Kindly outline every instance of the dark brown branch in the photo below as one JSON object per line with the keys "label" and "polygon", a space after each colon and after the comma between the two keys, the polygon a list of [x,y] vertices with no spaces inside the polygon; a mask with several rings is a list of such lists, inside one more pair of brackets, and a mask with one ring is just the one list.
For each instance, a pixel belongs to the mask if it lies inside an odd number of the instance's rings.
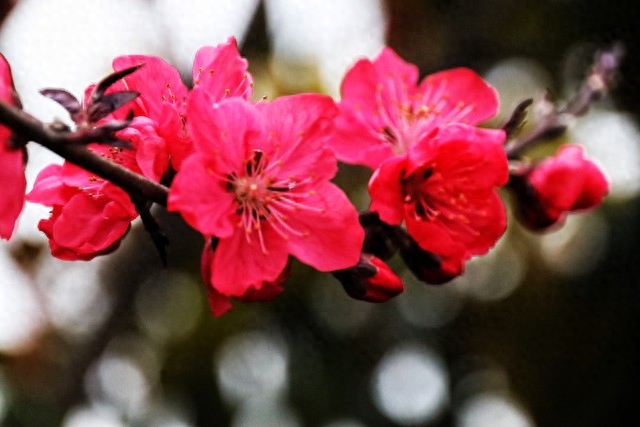
{"label": "dark brown branch", "polygon": [[38,143],[69,161],[109,181],[125,190],[133,198],[142,199],[150,201],[166,207],[168,195],[168,188],[127,169],[96,154],[87,148],[86,144],[93,142],[103,142],[108,139],[104,131],[98,128],[71,132],[57,132],[47,128],[43,123],[27,113],[0,101],[0,122],[24,139]]}
{"label": "dark brown branch", "polygon": [[159,224],[150,212],[150,204],[145,201],[134,200],[135,207],[141,219],[145,229],[150,236],[158,252],[162,263],[165,268],[168,264],[167,249],[169,245],[169,240],[162,230]]}
{"label": "dark brown branch", "polygon": [[545,98],[537,102],[539,109],[548,111],[535,124],[534,126],[522,135],[508,140],[505,146],[507,157],[511,160],[518,159],[524,150],[530,146],[541,140],[561,135],[567,129],[569,121],[574,115],[558,110],[552,101],[546,95]]}
{"label": "dark brown branch", "polygon": [[565,132],[571,122],[577,117],[585,115],[593,102],[598,100],[610,91],[614,83],[617,72],[624,54],[624,50],[621,45],[615,44],[610,49],[597,53],[591,69],[573,98],[567,104],[564,108],[558,108],[546,96],[538,105],[547,111],[534,127],[520,137],[509,140],[505,147],[506,152],[509,159],[517,159],[526,148],[543,139],[557,136]]}

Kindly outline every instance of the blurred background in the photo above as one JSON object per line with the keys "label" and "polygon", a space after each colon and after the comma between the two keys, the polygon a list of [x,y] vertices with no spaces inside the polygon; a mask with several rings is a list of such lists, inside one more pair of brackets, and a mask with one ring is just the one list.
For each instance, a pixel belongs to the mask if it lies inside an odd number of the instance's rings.
{"label": "blurred background", "polygon": [[[178,67],[187,80],[195,50],[236,36],[255,80],[255,99],[312,90],[338,96],[340,80],[348,67],[361,56],[374,57],[385,43],[426,74],[452,66],[471,66],[500,90],[501,115],[489,124],[502,125],[517,102],[549,91],[558,102],[567,99],[584,74],[596,50],[618,40],[628,49],[617,90],[574,124],[563,140],[583,144],[611,179],[611,193],[605,205],[595,212],[571,217],[563,228],[548,235],[531,234],[512,220],[506,234],[486,257],[470,261],[467,273],[450,284],[434,288],[418,282],[398,264],[393,265],[406,281],[406,292],[388,303],[376,305],[350,300],[333,278],[296,263],[284,293],[272,303],[239,304],[219,320],[210,315],[199,275],[200,237],[174,216],[156,212],[171,240],[169,269],[162,268],[154,248],[138,223],[116,253],[88,262],[66,263],[50,258],[46,241],[35,227],[48,210],[27,205],[14,240],[0,243],[0,427],[102,427],[283,426],[355,427],[374,426],[543,427],[640,426],[636,384],[640,374],[640,214],[638,196],[640,189],[640,29],[640,15],[636,1],[574,0],[477,0],[473,2],[434,0],[7,0],[0,2],[0,49],[10,61],[25,109],[43,120],[67,119],[62,109],[36,92],[43,87],[62,87],[77,94],[109,72],[113,56],[135,53],[160,55]],[[341,167],[337,180],[361,210],[368,206],[366,185],[370,172],[359,167]],[[28,173],[31,183],[43,165],[60,159],[31,146]],[[539,149],[553,152],[552,144]]]}

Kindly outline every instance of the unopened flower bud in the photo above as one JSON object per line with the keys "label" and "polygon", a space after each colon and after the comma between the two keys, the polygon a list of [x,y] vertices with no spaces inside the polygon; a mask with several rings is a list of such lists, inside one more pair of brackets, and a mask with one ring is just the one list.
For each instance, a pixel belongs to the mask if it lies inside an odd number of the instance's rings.
{"label": "unopened flower bud", "polygon": [[580,146],[568,144],[560,148],[555,156],[546,159],[534,166],[523,174],[513,175],[509,183],[509,188],[515,193],[517,202],[517,213],[521,222],[528,228],[534,230],[543,230],[557,223],[562,224],[568,213],[578,211],[590,209],[599,205],[608,191],[608,183],[601,170],[591,161],[584,158],[583,150]]}
{"label": "unopened flower bud", "polygon": [[[414,275],[419,280],[429,284],[437,285],[446,283],[463,273],[464,269],[464,264],[462,260],[456,257],[446,260],[428,251],[423,250],[416,241],[407,235],[400,249],[400,253],[406,265]],[[456,259],[460,261],[453,261]]]}
{"label": "unopened flower bud", "polygon": [[333,272],[333,274],[341,283],[348,295],[355,299],[371,302],[383,302],[396,296],[404,290],[404,286],[401,279],[392,271],[388,265],[378,258],[372,255],[366,254],[362,254],[359,262],[356,266],[346,269]]}
{"label": "unopened flower bud", "polygon": [[381,221],[378,213],[367,211],[359,215],[359,221],[365,231],[365,237],[363,245],[363,252],[373,255],[383,260],[389,259],[397,252],[396,237],[396,230],[398,227],[387,224]]}

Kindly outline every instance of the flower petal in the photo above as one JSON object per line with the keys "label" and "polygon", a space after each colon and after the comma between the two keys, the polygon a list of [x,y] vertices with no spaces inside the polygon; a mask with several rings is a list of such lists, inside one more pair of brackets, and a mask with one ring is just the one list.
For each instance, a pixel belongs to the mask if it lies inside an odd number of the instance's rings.
{"label": "flower petal", "polygon": [[330,271],[343,269],[354,266],[358,262],[362,248],[364,237],[364,231],[359,223],[357,211],[342,191],[335,185],[327,182],[314,187],[316,193],[299,202],[307,208],[300,208],[290,212],[288,223],[292,229],[302,234],[300,235],[291,234],[287,241],[289,252],[301,261],[321,271]]}
{"label": "flower petal", "polygon": [[280,97],[270,103],[262,103],[258,105],[269,138],[267,150],[273,150],[272,159],[278,162],[278,176],[285,177],[293,176],[299,180],[313,174],[315,179],[322,180],[329,180],[334,176],[337,170],[337,163],[333,153],[326,144],[333,136],[332,120],[338,112],[334,102],[330,97],[316,94],[302,94]]}
{"label": "flower petal", "polygon": [[406,216],[406,226],[409,233],[423,250],[430,252],[443,259],[448,260],[459,260],[464,261],[470,257],[464,245],[457,241],[447,228],[443,227],[441,223],[416,219],[413,215]]}
{"label": "flower petal", "polygon": [[134,102],[136,106],[134,110],[135,115],[144,115],[159,123],[163,122],[162,104],[167,103],[174,105],[177,109],[182,108],[183,101],[187,93],[187,89],[183,82],[177,69],[159,57],[142,55],[119,56],[113,60],[113,69],[117,71],[143,63],[145,64],[142,68],[124,78],[124,87],[128,90],[134,90],[140,92],[140,96]]}
{"label": "flower petal", "polygon": [[233,98],[214,104],[213,98],[204,91],[193,91],[188,95],[187,106],[187,126],[195,148],[199,155],[211,162],[215,162],[218,170],[227,173],[238,171],[249,156],[249,148],[261,148],[266,138],[260,118],[255,108],[249,102]]}
{"label": "flower petal", "polygon": [[0,126],[0,185],[2,188],[2,207],[0,211],[0,238],[9,239],[13,233],[16,221],[23,207],[25,198],[26,181],[24,171],[24,155],[22,150],[6,149],[7,140],[2,137],[5,133],[8,140],[9,134],[4,128]]}
{"label": "flower petal", "polygon": [[248,71],[248,61],[240,56],[235,38],[230,36],[227,41],[215,47],[209,46],[199,49],[195,57],[193,67],[194,90],[205,90],[216,102],[226,98],[237,96],[247,100],[252,94],[253,80]]}
{"label": "flower petal", "polygon": [[370,125],[363,123],[363,119],[354,114],[346,112],[341,108],[343,113],[335,119],[336,131],[335,137],[330,139],[329,144],[336,154],[336,157],[341,161],[351,164],[360,164],[375,169],[385,160],[394,155],[393,146],[383,138],[379,130],[384,129],[384,125],[380,124],[374,124]]}
{"label": "flower petal", "polygon": [[[0,185],[2,189],[2,207],[0,211],[0,238],[9,239],[13,233],[16,221],[23,207],[25,198],[26,181],[24,171],[25,153],[22,147],[16,149],[11,143],[12,132],[4,126],[0,125]],[[2,54],[0,54],[0,101],[19,107],[20,103],[15,92],[10,65]]]}
{"label": "flower petal", "polygon": [[212,282],[215,289],[223,295],[241,297],[258,283],[267,282],[275,282],[287,265],[288,255],[285,240],[270,227],[266,226],[262,230],[262,239],[264,243],[264,251],[261,245],[257,232],[251,233],[251,239],[248,243],[244,230],[237,228],[235,233],[231,236],[220,240],[215,252],[213,265]]}
{"label": "flower petal", "polygon": [[62,205],[66,204],[69,197],[64,196],[67,188],[63,183],[61,179],[61,174],[62,166],[58,164],[50,164],[40,171],[36,178],[33,188],[26,196],[26,200],[30,202],[37,203],[47,206]]}
{"label": "flower petal", "polygon": [[166,141],[158,135],[155,122],[148,118],[143,116],[134,117],[134,119],[130,126],[118,133],[118,137],[124,140],[128,140],[135,149],[135,163],[144,176],[153,180],[158,183],[168,168],[169,160],[169,150]]}
{"label": "flower petal", "polygon": [[68,202],[62,209],[59,216],[53,225],[52,239],[59,245],[72,250],[79,254],[93,254],[98,253],[106,249],[123,237],[133,219],[127,212],[114,202],[104,198],[96,199],[80,191],[73,197]]}
{"label": "flower petal", "polygon": [[[404,62],[392,49],[385,48],[373,62],[365,59],[359,61],[347,72],[341,86],[340,116],[336,119],[337,135],[330,143],[339,159],[346,162],[363,164],[375,169],[383,161],[394,154],[393,147],[398,142],[395,138],[400,135],[399,129],[403,127],[400,106],[410,106],[418,76],[417,66]],[[402,143],[408,145],[408,141]]]}
{"label": "flower petal", "polygon": [[609,187],[608,181],[602,172],[594,163],[588,161],[584,166],[584,188],[579,198],[576,202],[573,207],[574,210],[578,210],[589,209],[599,205],[604,197],[607,195]]}
{"label": "flower petal", "polygon": [[413,165],[419,165],[432,161],[436,162],[438,171],[443,174],[445,180],[457,180],[459,184],[463,184],[471,189],[483,187],[498,187],[504,185],[509,180],[507,159],[503,146],[505,135],[503,130],[483,129],[456,123],[443,126],[435,133],[421,140],[409,150],[409,157]]}
{"label": "flower petal", "polygon": [[418,92],[421,96],[418,103],[438,112],[431,125],[435,127],[441,123],[457,122],[475,125],[494,116],[498,112],[499,101],[497,91],[483,80],[478,74],[468,68],[454,68],[426,76],[420,84]]}
{"label": "flower petal", "polygon": [[205,235],[223,238],[231,236],[237,228],[234,222],[234,196],[226,190],[226,182],[223,176],[213,170],[209,165],[204,163],[202,157],[198,155],[193,155],[186,160],[183,166],[175,178],[170,188],[168,202],[168,211],[179,211],[187,223]]}
{"label": "flower petal", "polygon": [[401,180],[407,164],[407,156],[397,156],[389,159],[382,164],[374,173],[369,182],[369,191],[372,200],[370,210],[378,213],[382,221],[392,225],[398,225],[402,222],[404,214],[403,207],[403,195],[402,191]]}

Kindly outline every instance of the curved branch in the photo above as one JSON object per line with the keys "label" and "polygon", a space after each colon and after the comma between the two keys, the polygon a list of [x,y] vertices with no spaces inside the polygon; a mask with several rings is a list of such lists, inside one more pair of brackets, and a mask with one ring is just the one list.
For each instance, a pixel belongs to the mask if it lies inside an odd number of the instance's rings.
{"label": "curved branch", "polygon": [[97,129],[81,130],[70,132],[57,132],[47,128],[42,122],[25,112],[0,101],[0,122],[25,140],[36,142],[67,160],[111,182],[126,191],[132,198],[142,199],[150,201],[166,207],[168,195],[168,188],[145,177],[97,155],[85,146],[91,142],[100,142],[105,140],[104,130]]}

